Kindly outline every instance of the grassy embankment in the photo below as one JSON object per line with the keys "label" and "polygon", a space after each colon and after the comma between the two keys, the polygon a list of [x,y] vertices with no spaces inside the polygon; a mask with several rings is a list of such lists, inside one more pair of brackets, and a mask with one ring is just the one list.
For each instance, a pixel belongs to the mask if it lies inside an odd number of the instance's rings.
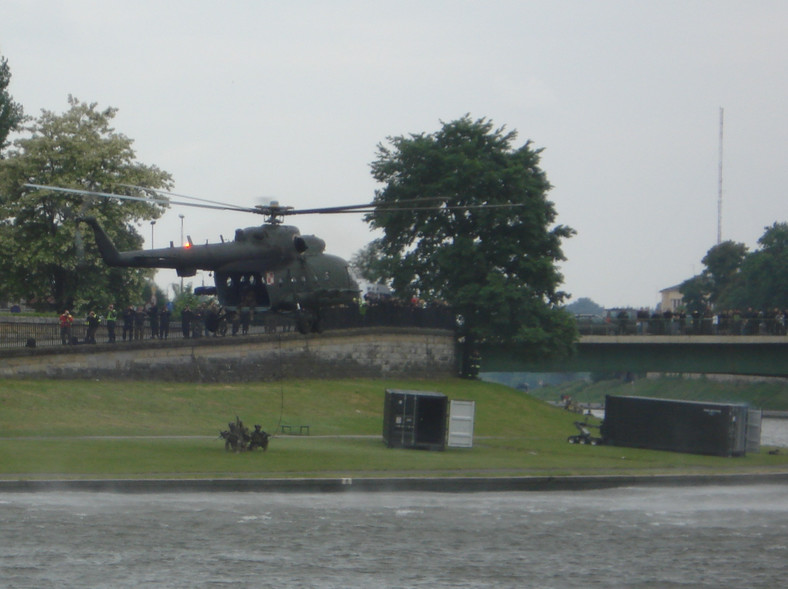
{"label": "grassy embankment", "polygon": [[555,401],[565,394],[582,403],[604,403],[606,394],[666,398],[710,402],[745,403],[753,407],[766,410],[788,411],[788,381],[777,379],[758,381],[750,381],[743,379],[718,380],[702,376],[698,378],[674,377],[666,377],[639,379],[628,383],[621,380],[606,380],[598,382],[574,381],[560,385],[536,388],[529,393],[542,400]]}
{"label": "grassy embankment", "polygon": [[[773,456],[764,451],[741,458],[725,458],[612,447],[567,445],[566,437],[577,432],[572,423],[579,417],[502,385],[452,379],[431,381],[396,381],[360,380],[233,384],[175,384],[169,383],[29,380],[0,382],[0,479],[66,478],[238,478],[404,476],[491,476],[783,472],[788,470],[788,451]],[[475,447],[432,452],[385,448],[381,438],[384,388],[432,390],[446,393],[450,399],[476,400]],[[227,453],[217,433],[238,415],[250,427],[257,422],[272,433],[279,423],[310,426],[311,436],[278,436],[272,439],[267,453]]]}

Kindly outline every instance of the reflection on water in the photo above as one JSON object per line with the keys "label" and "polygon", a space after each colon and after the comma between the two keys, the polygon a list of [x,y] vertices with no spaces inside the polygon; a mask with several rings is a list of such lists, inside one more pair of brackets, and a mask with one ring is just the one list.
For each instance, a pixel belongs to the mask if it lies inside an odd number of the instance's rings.
{"label": "reflection on water", "polygon": [[778,484],[748,487],[632,488],[599,491],[454,494],[430,493],[383,493],[291,494],[245,493],[132,495],[100,493],[0,494],[0,566],[4,587],[80,586],[103,587],[209,587],[225,584],[342,588],[355,587],[775,587],[784,585],[784,566],[788,553],[788,489]]}

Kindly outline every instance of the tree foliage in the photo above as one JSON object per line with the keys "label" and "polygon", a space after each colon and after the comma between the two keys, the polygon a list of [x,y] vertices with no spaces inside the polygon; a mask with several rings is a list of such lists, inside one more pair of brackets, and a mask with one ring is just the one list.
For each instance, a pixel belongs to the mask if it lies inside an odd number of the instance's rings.
{"label": "tree foliage", "polygon": [[371,164],[373,178],[386,185],[375,194],[376,211],[366,218],[373,228],[382,228],[384,235],[369,248],[371,275],[366,277],[385,280],[401,295],[448,303],[463,319],[462,333],[469,338],[529,343],[535,354],[567,352],[577,334],[571,316],[559,307],[567,295],[557,288],[563,279],[555,263],[564,259],[560,241],[575,234],[571,228],[555,224],[556,212],[553,204],[545,196],[551,187],[543,170],[539,168],[541,150],[531,148],[530,141],[518,148],[511,146],[518,134],[494,127],[488,119],[473,120],[467,116],[445,124],[436,133],[389,137],[386,144],[378,144],[376,160]]}
{"label": "tree foliage", "polygon": [[14,102],[8,91],[8,87],[11,77],[10,70],[6,57],[0,57],[0,157],[2,157],[2,152],[7,145],[8,134],[17,129],[24,120],[24,114],[22,106],[18,103]]}
{"label": "tree foliage", "polygon": [[153,277],[150,269],[109,268],[101,260],[91,234],[84,233],[75,220],[82,215],[96,216],[120,250],[141,249],[144,240],[134,224],[159,217],[165,208],[153,203],[80,196],[26,188],[27,183],[129,194],[131,185],[152,188],[170,188],[171,176],[154,166],[146,166],[136,161],[131,139],[115,131],[110,125],[117,109],[98,109],[96,104],[87,104],[69,96],[69,109],[61,115],[46,110],[25,129],[26,135],[16,140],[6,159],[0,161],[0,248],[3,252],[0,268],[3,278],[0,284],[0,297],[25,300],[38,310],[102,308],[110,302],[122,305],[139,302],[143,285]]}
{"label": "tree foliage", "polygon": [[575,315],[580,315],[580,314],[604,316],[606,311],[604,307],[596,303],[591,299],[587,297],[581,297],[565,307],[567,311]]}
{"label": "tree foliage", "polygon": [[383,282],[389,282],[396,270],[396,265],[392,263],[392,259],[386,257],[382,251],[382,241],[378,239],[372,241],[353,255],[350,261],[350,266],[360,278],[372,283]]}
{"label": "tree foliage", "polygon": [[744,244],[727,241],[712,247],[702,261],[706,267],[700,275],[683,283],[681,291],[685,301],[702,300],[718,309],[748,309],[767,310],[777,308],[788,309],[788,223],[781,222],[765,228],[764,234],[758,241],[760,248],[750,253]]}
{"label": "tree foliage", "polygon": [[747,254],[747,245],[728,240],[712,247],[701,261],[706,267],[704,274],[708,295],[712,303],[716,303],[735,281],[741,265]]}
{"label": "tree foliage", "polygon": [[758,241],[760,248],[749,254],[743,259],[737,280],[727,295],[727,303],[731,306],[741,308],[750,307],[761,310],[777,308],[788,309],[788,223],[782,222],[765,228],[764,234]]}
{"label": "tree foliage", "polygon": [[701,274],[684,281],[680,286],[678,291],[681,293],[684,306],[690,313],[704,313],[709,307],[709,293],[713,284],[707,274]]}

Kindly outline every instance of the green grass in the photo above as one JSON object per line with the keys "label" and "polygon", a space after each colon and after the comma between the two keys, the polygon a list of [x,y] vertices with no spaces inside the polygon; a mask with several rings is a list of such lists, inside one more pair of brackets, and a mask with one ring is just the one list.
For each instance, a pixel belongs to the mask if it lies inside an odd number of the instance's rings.
{"label": "green grass", "polygon": [[567,394],[580,402],[603,403],[605,395],[631,395],[711,402],[746,403],[753,407],[762,409],[788,411],[788,381],[775,379],[758,382],[749,382],[742,380],[720,381],[704,377],[694,378],[684,378],[680,376],[665,376],[657,378],[639,379],[628,383],[621,380],[605,380],[593,383],[579,380],[555,386],[549,386],[531,390],[532,395],[545,400],[558,400],[562,394]]}
{"label": "green grass", "polygon": [[[243,478],[385,476],[493,476],[782,472],[788,470],[788,453],[773,455],[763,452],[735,459],[601,446],[593,447],[566,444],[567,435],[576,433],[573,423],[577,416],[504,386],[456,379],[430,381],[360,380],[321,381],[293,380],[280,383],[216,384],[36,380],[0,381],[0,479],[65,478]],[[431,452],[386,448],[381,439],[384,389],[389,388],[441,391],[450,398],[476,401],[475,439],[473,448]],[[268,452],[227,453],[218,434],[237,415],[249,426],[259,422],[270,433],[281,423],[310,426],[311,436],[277,436],[271,440]]]}

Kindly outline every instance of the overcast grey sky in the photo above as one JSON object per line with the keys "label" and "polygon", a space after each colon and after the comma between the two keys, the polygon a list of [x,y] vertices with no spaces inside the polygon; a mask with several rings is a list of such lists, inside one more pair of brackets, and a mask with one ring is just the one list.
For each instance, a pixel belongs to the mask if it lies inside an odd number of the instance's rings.
{"label": "overcast grey sky", "polygon": [[[588,297],[605,306],[654,306],[660,289],[676,284],[702,270],[701,259],[717,239],[719,108],[725,109],[722,237],[755,247],[766,226],[788,219],[786,204],[788,137],[788,2],[707,0],[393,1],[222,1],[4,0],[0,13],[0,53],[8,59],[12,74],[10,92],[29,115],[67,110],[67,95],[119,109],[114,128],[134,140],[138,159],[173,173],[176,192],[252,206],[261,195],[298,208],[368,202],[378,187],[368,171],[377,145],[388,136],[437,131],[442,123],[469,114],[519,132],[518,146],[528,140],[543,150],[542,165],[554,187],[550,194],[562,223],[577,229],[577,236],[565,242],[564,287],[574,298]],[[154,227],[157,247],[180,239],[180,218],[195,242],[214,241],[260,221],[247,216],[173,208]],[[315,233],[327,241],[327,251],[348,258],[374,237],[359,216],[297,217],[302,233]],[[160,283],[176,279],[160,272]],[[150,241],[150,226],[140,228]]]}

